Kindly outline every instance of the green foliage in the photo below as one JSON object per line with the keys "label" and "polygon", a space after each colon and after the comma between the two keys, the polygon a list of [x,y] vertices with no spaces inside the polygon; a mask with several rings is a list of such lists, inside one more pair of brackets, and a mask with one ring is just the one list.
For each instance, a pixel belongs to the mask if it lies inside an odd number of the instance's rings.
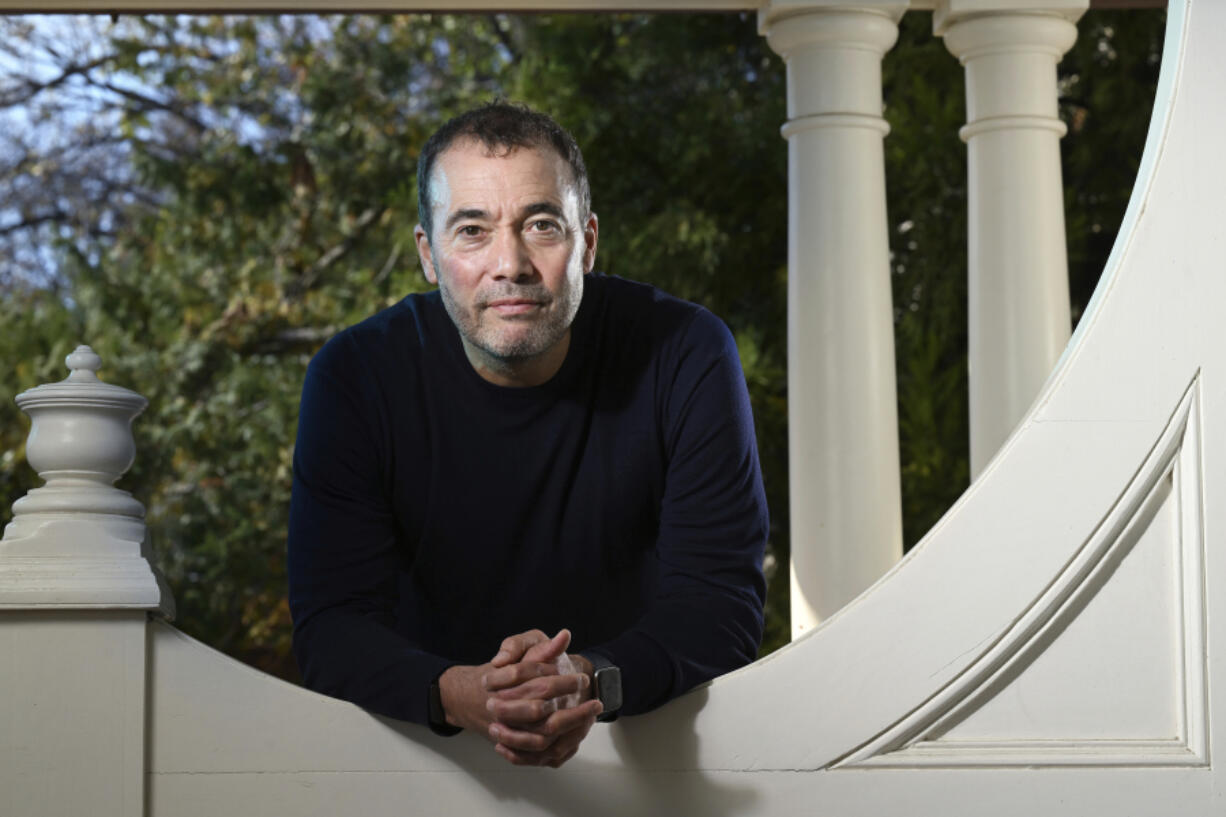
{"label": "green foliage", "polygon": [[963,491],[969,480],[967,349],[966,158],[957,131],[964,122],[963,70],[931,32],[931,20],[922,15],[906,15],[901,24],[899,42],[884,62],[883,81],[891,132],[886,141],[887,192],[890,209],[893,289],[904,535],[904,548],[913,547]]}
{"label": "green foliage", "polygon": [[1114,243],[1136,175],[1149,124],[1163,47],[1165,10],[1150,10],[1125,13],[1087,15],[1080,25],[1081,35],[1061,65],[1061,115],[1070,130],[1062,142],[1069,262],[1070,294],[1074,321],[1080,320]]}
{"label": "green foliage", "polygon": [[[75,232],[56,243],[55,289],[7,284],[0,305],[0,358],[13,366],[0,383],[0,515],[37,480],[24,463],[25,422],[11,401],[19,390],[63,377],[62,358],[78,342],[90,341],[105,359],[104,378],[141,391],[151,404],[136,424],[138,462],[122,484],[146,503],[157,562],[169,575],[186,631],[265,669],[293,678],[285,595],[284,546],[298,391],[309,356],[336,330],[425,287],[415,259],[416,149],[450,115],[498,94],[521,100],[554,114],[584,146],[601,226],[600,269],[660,286],[724,316],[737,337],[753,403],[772,520],[766,653],[787,641],[786,145],[777,131],[785,118],[784,66],[767,48],[750,15],[417,16],[127,19],[106,33],[105,60],[82,76],[112,94],[122,174],[137,192],[110,203],[118,230]],[[883,72],[892,133],[885,142],[889,190],[906,543],[914,545],[966,486],[965,151],[955,134],[963,120],[961,68],[930,33],[927,14],[909,14]],[[1088,16],[1062,75],[1072,132],[1065,142],[1075,312],[1080,311],[1105,258],[1132,181],[1153,86],[1160,17],[1136,13]],[[1109,164],[1101,160],[1102,143],[1123,160]]]}

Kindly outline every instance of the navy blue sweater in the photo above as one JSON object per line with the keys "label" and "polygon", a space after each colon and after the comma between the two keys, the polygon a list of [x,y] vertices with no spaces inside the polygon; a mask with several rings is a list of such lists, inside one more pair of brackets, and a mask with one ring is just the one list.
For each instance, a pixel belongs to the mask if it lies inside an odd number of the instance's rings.
{"label": "navy blue sweater", "polygon": [[410,297],[334,337],[311,361],[304,385],[296,446],[289,537],[289,576],[295,652],[307,686],[395,718],[426,723],[429,684],[451,665],[489,662],[504,637],[536,627],[551,635],[564,626],[573,632],[571,651],[599,652],[623,669],[624,715],[647,711],[701,682],[754,660],[760,639],[765,585],[761,569],[767,529],[767,513],[747,392],[734,341],[723,323],[707,311],[648,286],[613,277],[588,275],[565,363],[551,381],[533,388],[505,388],[486,382],[473,370],[437,292]]}

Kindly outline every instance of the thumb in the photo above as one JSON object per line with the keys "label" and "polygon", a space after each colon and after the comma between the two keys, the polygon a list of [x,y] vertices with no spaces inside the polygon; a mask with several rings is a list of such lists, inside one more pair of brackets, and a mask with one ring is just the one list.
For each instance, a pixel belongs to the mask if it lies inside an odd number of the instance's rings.
{"label": "thumb", "polygon": [[524,655],[524,660],[545,663],[555,661],[560,655],[564,654],[571,641],[571,634],[569,630],[564,628],[557,633],[552,639],[532,646]]}

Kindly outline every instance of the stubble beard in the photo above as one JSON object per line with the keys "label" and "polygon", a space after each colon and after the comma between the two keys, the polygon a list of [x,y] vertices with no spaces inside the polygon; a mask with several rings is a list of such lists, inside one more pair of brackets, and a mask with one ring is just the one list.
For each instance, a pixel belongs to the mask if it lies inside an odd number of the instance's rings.
{"label": "stubble beard", "polygon": [[[507,370],[544,354],[566,335],[574,320],[582,299],[583,283],[582,275],[573,276],[574,283],[567,286],[561,298],[555,298],[544,286],[511,284],[481,295],[474,305],[461,304],[453,295],[436,266],[435,270],[444,307],[466,344],[479,351],[489,364],[495,368]],[[544,304],[540,315],[507,320],[487,310],[487,305],[494,301],[508,298],[528,299]]]}

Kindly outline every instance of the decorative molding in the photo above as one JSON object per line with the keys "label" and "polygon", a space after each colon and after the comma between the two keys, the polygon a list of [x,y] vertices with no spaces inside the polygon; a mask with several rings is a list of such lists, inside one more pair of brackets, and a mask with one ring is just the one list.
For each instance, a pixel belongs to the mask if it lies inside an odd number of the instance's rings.
{"label": "decorative molding", "polygon": [[[1209,763],[1203,510],[1201,450],[1200,380],[1199,373],[1184,394],[1171,419],[1126,489],[1067,565],[1036,600],[956,678],[886,730],[830,765],[831,769],[949,767],[1179,766],[1206,767]],[[1102,589],[1162,505],[1173,501],[1177,530],[1175,572],[1177,577],[1176,602],[1176,735],[1168,738],[1149,735],[1123,739],[1070,738],[1064,739],[1009,738],[969,740],[945,736],[1023,674]]]}
{"label": "decorative molding", "polygon": [[[861,7],[848,4],[796,3],[781,8],[779,2],[765,4],[759,11],[759,32],[766,37],[771,49],[787,60],[795,50],[813,47],[870,52],[880,59],[897,41],[897,23],[906,2],[880,3]],[[812,81],[823,81],[825,77],[813,77]],[[879,83],[875,94],[880,95]],[[847,83],[849,78],[838,78]]]}
{"label": "decorative molding", "polygon": [[875,131],[884,136],[888,135],[890,128],[889,124],[883,118],[861,114],[816,114],[797,117],[790,120],[781,127],[781,135],[786,139],[794,135],[805,131],[828,127],[843,128],[863,128]]}
{"label": "decorative molding", "polygon": [[[905,0],[766,0],[758,4],[758,14],[759,32],[766,37],[772,25],[787,19],[814,13],[847,12],[855,14],[878,14],[896,25],[908,9],[920,7],[913,2],[909,3]],[[884,48],[888,49],[893,41]]]}
{"label": "decorative molding", "polygon": [[1008,14],[1024,14],[1047,15],[1060,18],[1075,24],[1090,6],[1090,0],[937,0],[933,6],[933,30],[939,36],[944,35],[949,26],[958,21],[981,16]]}
{"label": "decorative molding", "polygon": [[1067,134],[1067,126],[1061,119],[1039,116],[1022,116],[998,116],[979,119],[973,123],[962,126],[959,130],[959,135],[963,142],[969,142],[972,138],[988,132],[1004,130],[1013,131],[1028,129],[1051,131],[1061,138]]}

